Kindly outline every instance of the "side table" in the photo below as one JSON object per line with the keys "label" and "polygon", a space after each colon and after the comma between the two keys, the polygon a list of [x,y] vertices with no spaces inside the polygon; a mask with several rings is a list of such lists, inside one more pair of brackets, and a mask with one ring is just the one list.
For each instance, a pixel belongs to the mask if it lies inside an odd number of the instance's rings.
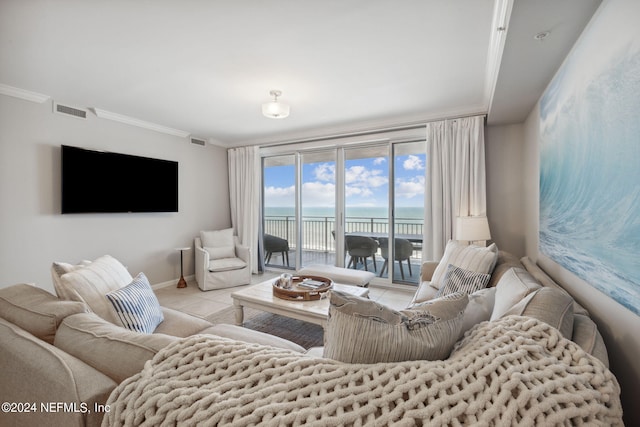
{"label": "side table", "polygon": [[182,247],[178,248],[175,248],[175,250],[180,251],[180,259],[181,275],[179,280],[177,284],[177,288],[183,288],[187,287],[187,284],[183,276],[183,252],[192,248],[190,247]]}

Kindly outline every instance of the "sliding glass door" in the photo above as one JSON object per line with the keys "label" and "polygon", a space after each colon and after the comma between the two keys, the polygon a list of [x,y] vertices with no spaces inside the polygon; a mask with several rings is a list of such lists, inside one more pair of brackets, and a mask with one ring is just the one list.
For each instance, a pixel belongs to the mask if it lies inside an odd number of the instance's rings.
{"label": "sliding glass door", "polygon": [[419,284],[424,214],[425,150],[424,142],[382,142],[295,152],[263,158],[263,221],[266,265],[272,267],[297,269],[312,264],[326,264],[374,272],[379,282]]}
{"label": "sliding glass door", "polygon": [[389,144],[370,146],[344,149],[344,237],[347,256],[347,267],[375,272],[377,276],[383,273],[381,259],[380,244],[381,238],[388,238],[389,222]]}
{"label": "sliding glass door", "polygon": [[295,255],[297,246],[296,183],[296,158],[294,154],[264,158],[263,162],[263,237],[265,261],[266,266],[295,269]]}
{"label": "sliding glass door", "polygon": [[423,229],[424,219],[424,202],[426,151],[425,141],[418,141],[393,144],[393,216],[394,245],[390,249],[393,253],[394,264],[393,273],[394,282],[414,284],[420,284],[420,270],[422,259]]}
{"label": "sliding glass door", "polygon": [[305,266],[312,264],[320,264],[335,265],[336,247],[335,243],[336,205],[336,150],[302,153],[300,157],[301,167],[301,179],[300,198],[301,202],[300,243],[302,250],[299,255],[298,265]]}

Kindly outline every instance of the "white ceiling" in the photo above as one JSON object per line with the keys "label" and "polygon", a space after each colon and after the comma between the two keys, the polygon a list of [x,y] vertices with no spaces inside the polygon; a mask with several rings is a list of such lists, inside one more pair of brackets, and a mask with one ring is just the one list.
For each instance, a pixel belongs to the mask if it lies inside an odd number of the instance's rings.
{"label": "white ceiling", "polygon": [[[468,114],[489,113],[489,123],[519,123],[525,118],[602,0],[358,0],[282,0],[264,1],[146,0],[0,0],[0,85],[49,95],[54,101],[80,108],[92,108],[175,129],[227,146],[269,142],[338,130],[407,123]],[[279,121],[261,116],[261,104],[268,101],[271,88],[283,91],[281,100],[291,105],[291,117]],[[551,33],[543,42],[535,41],[532,36],[545,29]],[[511,10],[505,22],[500,16],[500,9]]]}

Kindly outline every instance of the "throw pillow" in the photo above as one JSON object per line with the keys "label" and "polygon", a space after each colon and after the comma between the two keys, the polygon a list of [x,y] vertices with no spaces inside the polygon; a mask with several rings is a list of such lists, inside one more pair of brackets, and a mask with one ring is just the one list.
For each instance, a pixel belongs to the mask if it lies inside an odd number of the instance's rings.
{"label": "throw pillow", "polygon": [[60,288],[55,289],[61,299],[84,302],[99,316],[117,325],[122,326],[119,319],[114,315],[111,305],[104,296],[109,292],[122,288],[132,281],[132,277],[126,268],[116,259],[108,255],[104,255],[85,266],[64,274],[60,278]]}
{"label": "throw pillow", "polygon": [[202,246],[209,254],[210,259],[232,258],[236,257],[235,250],[235,244],[233,232],[233,228],[228,228],[228,229],[213,231],[201,231],[200,234]]}
{"label": "throw pillow", "polygon": [[609,362],[607,350],[602,337],[599,332],[596,325],[590,317],[576,312],[574,315],[574,326],[571,340],[580,346],[584,350],[597,358],[603,362],[609,368]]}
{"label": "throw pillow", "polygon": [[227,247],[219,247],[221,248],[213,247],[206,247],[202,248],[209,254],[209,260],[215,260],[232,258],[236,258],[235,250],[235,246],[229,246]]}
{"label": "throw pillow", "polygon": [[496,286],[496,291],[495,302],[493,312],[490,320],[493,321],[502,317],[508,310],[519,302],[530,293],[542,287],[527,271],[521,268],[511,268],[504,274]]}
{"label": "throw pillow", "polygon": [[496,244],[492,244],[488,247],[484,247],[462,244],[456,241],[450,240],[447,245],[443,256],[435,270],[430,283],[439,290],[443,285],[444,278],[449,264],[452,264],[463,269],[485,274],[491,274],[495,266],[497,259],[498,250]]}
{"label": "throw pillow", "polygon": [[398,311],[368,299],[333,290],[330,294],[329,316],[325,332],[325,344],[323,356],[348,363],[368,363],[391,362],[410,360],[437,360],[447,358],[459,335],[464,311],[468,301],[468,295],[461,293],[456,293],[415,305],[409,309]]}
{"label": "throw pillow", "polygon": [[496,289],[495,287],[492,288],[486,288],[475,292],[469,295],[469,302],[465,310],[463,318],[462,327],[460,333],[460,338],[469,330],[479,323],[490,320],[494,306]]}
{"label": "throw pillow", "polygon": [[565,338],[571,339],[573,334],[573,321],[574,317],[573,304],[573,298],[565,292],[558,289],[547,287],[543,287],[532,292],[515,305],[508,310],[502,317],[509,315],[515,315],[532,317],[542,321],[552,326],[560,331]]}
{"label": "throw pillow", "polygon": [[491,277],[491,274],[478,273],[461,268],[449,263],[446,275],[444,278],[443,285],[436,294],[436,298],[456,292],[460,292],[470,294],[486,287]]}
{"label": "throw pillow", "polygon": [[91,261],[86,260],[82,260],[80,263],[75,265],[73,264],[62,262],[53,262],[51,268],[51,272],[52,280],[54,285],[54,289],[58,297],[62,298],[60,292],[64,292],[63,284],[62,286],[61,281],[61,276],[65,274],[79,269],[91,264]]}
{"label": "throw pillow", "polygon": [[164,320],[161,307],[144,273],[139,273],[133,281],[128,285],[118,290],[107,293],[106,296],[111,303],[116,314],[126,328],[135,331],[149,334],[154,332],[157,326]]}

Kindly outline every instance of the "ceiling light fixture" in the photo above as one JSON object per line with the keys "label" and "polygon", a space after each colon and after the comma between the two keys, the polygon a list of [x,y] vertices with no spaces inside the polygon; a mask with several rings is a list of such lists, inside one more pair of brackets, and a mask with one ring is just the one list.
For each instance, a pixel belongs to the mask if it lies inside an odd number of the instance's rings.
{"label": "ceiling light fixture", "polygon": [[280,119],[288,117],[290,112],[290,106],[281,102],[278,102],[278,97],[282,95],[282,92],[278,90],[271,90],[270,95],[274,97],[273,101],[266,103],[262,104],[262,112],[264,116],[269,118]]}

